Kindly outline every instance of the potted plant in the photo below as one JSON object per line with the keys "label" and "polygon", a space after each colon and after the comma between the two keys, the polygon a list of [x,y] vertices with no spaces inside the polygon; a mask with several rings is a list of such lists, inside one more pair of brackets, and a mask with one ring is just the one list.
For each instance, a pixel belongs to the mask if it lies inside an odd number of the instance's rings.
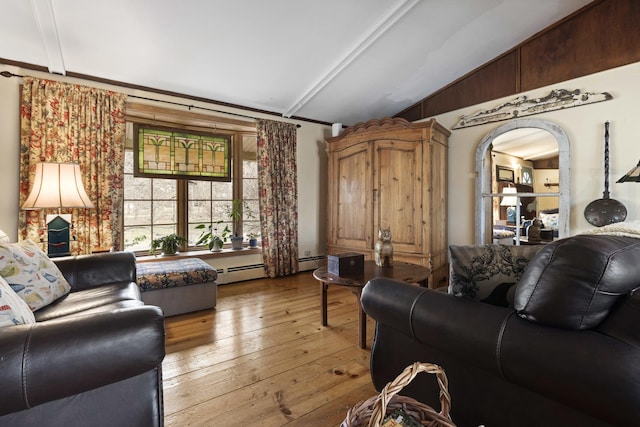
{"label": "potted plant", "polygon": [[186,242],[185,238],[174,233],[173,233],[166,236],[151,240],[150,254],[155,254],[158,249],[162,249],[161,250],[162,255],[176,255],[178,251],[179,246]]}
{"label": "potted plant", "polygon": [[243,249],[243,237],[239,235],[237,227],[241,220],[242,221],[244,204],[242,199],[234,199],[232,202],[232,206],[230,211],[229,216],[234,222],[236,228],[233,236],[230,237],[232,245],[232,249]]}
{"label": "potted plant", "polygon": [[[200,245],[205,244],[212,251],[221,251],[231,231],[226,224],[224,228],[219,234],[218,232],[218,228],[211,225],[199,224],[194,228],[203,230],[200,235],[196,245]],[[220,220],[216,222],[216,225],[219,225],[224,221]]]}
{"label": "potted plant", "polygon": [[258,233],[252,232],[250,232],[249,235],[249,247],[254,248],[258,246],[258,240],[257,242]]}

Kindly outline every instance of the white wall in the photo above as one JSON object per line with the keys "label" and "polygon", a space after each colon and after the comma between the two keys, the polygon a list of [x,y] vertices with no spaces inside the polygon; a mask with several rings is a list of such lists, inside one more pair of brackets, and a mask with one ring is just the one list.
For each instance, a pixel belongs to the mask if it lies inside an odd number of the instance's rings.
{"label": "white wall", "polygon": [[[579,89],[590,92],[608,92],[613,96],[613,100],[535,115],[530,117],[554,122],[565,130],[570,140],[571,172],[570,196],[571,200],[570,233],[574,234],[592,227],[584,218],[584,209],[589,202],[603,197],[604,183],[604,121],[610,121],[610,197],[622,202],[628,208],[627,220],[640,219],[640,186],[633,183],[616,184],[615,181],[636,165],[640,156],[640,128],[638,121],[640,94],[640,62],[603,72],[553,85],[523,94],[533,98],[547,95],[552,88],[561,88],[571,90]],[[506,122],[498,122],[453,131],[449,139],[449,244],[472,244],[474,235],[474,198],[475,170],[474,163],[476,148],[482,137]],[[516,95],[507,97],[436,116],[438,122],[450,129],[463,115],[494,107],[505,101],[513,99]]]}
{"label": "white wall", "polygon": [[[300,257],[321,255],[325,254],[325,244],[326,204],[324,200],[326,184],[326,155],[324,151],[324,138],[330,135],[332,129],[328,126],[281,118],[184,99],[64,77],[3,65],[1,69],[20,75],[27,75],[115,90],[129,94],[211,108],[275,120],[279,120],[299,124],[297,153],[298,169],[299,217]],[[0,229],[4,230],[14,242],[17,238],[17,230],[19,194],[18,186],[19,170],[19,87],[23,80],[19,78],[0,78],[0,192],[3,202],[0,206]],[[244,256],[237,259],[244,259],[251,264],[262,261],[257,258]],[[236,261],[225,260],[231,266],[235,266]],[[207,111],[196,110],[203,113]]]}

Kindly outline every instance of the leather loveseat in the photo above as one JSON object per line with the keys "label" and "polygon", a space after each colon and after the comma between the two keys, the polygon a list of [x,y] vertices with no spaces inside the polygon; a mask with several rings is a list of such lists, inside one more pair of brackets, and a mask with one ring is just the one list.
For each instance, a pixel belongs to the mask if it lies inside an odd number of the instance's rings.
{"label": "leather loveseat", "polygon": [[[376,333],[371,354],[371,374],[376,389],[380,390],[406,367],[416,361],[435,363],[443,367],[448,377],[452,403],[451,416],[458,426],[603,426],[607,425],[634,426],[640,422],[640,291],[633,292],[640,284],[640,239],[628,237],[579,235],[547,244],[527,264],[515,292],[514,307],[503,307],[466,299],[442,292],[380,278],[370,281],[362,291],[362,304],[365,312],[376,320]],[[438,388],[434,377],[418,376],[401,393],[438,408]]]}
{"label": "leather loveseat", "polygon": [[162,426],[163,422],[161,363],[165,355],[163,314],[158,307],[143,305],[136,283],[136,265],[134,254],[120,252],[53,259],[71,286],[71,292],[50,305],[34,312],[37,323],[0,328],[0,426]]}

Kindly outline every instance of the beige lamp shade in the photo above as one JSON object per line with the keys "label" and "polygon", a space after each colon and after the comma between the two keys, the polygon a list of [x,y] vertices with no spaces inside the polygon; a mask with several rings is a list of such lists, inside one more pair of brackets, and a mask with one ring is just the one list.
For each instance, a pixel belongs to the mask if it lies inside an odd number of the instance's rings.
{"label": "beige lamp shade", "polygon": [[59,208],[93,208],[94,206],[87,194],[82,183],[80,167],[78,164],[68,163],[41,163],[36,165],[35,175],[31,191],[21,208],[26,209]]}
{"label": "beige lamp shade", "polygon": [[[518,200],[516,196],[504,196],[500,202],[500,206],[508,206],[513,207],[517,205],[521,205],[521,202],[518,202]],[[517,192],[516,188],[512,187],[507,187],[503,189],[503,193],[511,193],[516,194]]]}

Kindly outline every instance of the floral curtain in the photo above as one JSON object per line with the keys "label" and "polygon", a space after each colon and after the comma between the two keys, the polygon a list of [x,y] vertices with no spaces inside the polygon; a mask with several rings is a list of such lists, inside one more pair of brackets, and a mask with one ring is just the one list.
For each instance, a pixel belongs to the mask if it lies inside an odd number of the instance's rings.
{"label": "floral curtain", "polygon": [[275,277],[293,274],[299,272],[298,259],[298,220],[297,197],[296,128],[293,124],[267,120],[257,120],[257,146],[258,182],[263,253],[263,259],[266,277]]}
{"label": "floral curtain", "polygon": [[[21,97],[20,206],[24,203],[31,188],[36,164],[42,162],[69,162],[78,163],[82,172],[85,189],[95,208],[91,209],[63,209],[61,213],[71,213],[73,225],[71,250],[73,254],[91,253],[95,248],[119,248],[122,238],[122,213],[125,131],[125,94],[54,81],[25,77]],[[23,210],[19,218],[19,238],[41,242],[46,240],[45,216],[55,211],[47,210]]]}

